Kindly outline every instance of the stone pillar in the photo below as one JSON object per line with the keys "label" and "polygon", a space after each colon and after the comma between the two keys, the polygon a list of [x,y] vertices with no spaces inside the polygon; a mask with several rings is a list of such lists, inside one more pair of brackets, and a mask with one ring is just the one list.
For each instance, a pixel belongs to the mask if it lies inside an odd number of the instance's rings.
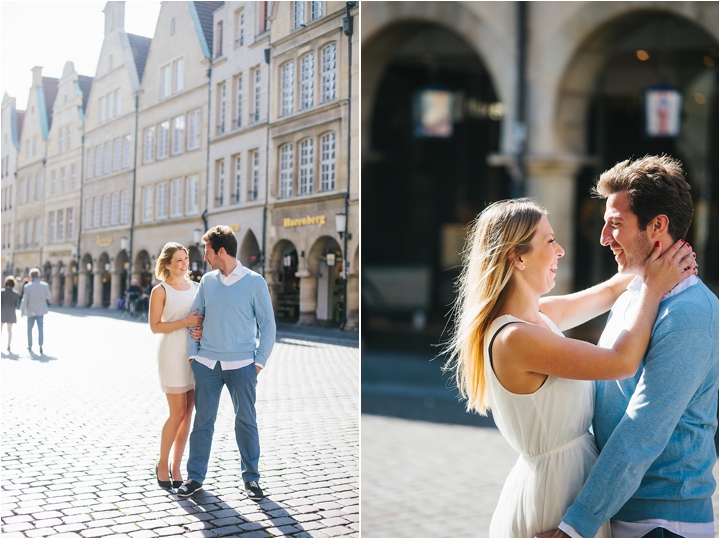
{"label": "stone pillar", "polygon": [[555,233],[555,237],[565,251],[565,255],[560,261],[555,281],[556,285],[550,294],[559,295],[573,292],[574,260],[576,175],[584,161],[582,156],[567,156],[528,157],[526,191],[527,196],[534,198],[548,209],[548,219]]}
{"label": "stone pillar", "polygon": [[77,307],[86,307],[88,303],[87,292],[87,288],[88,273],[84,272],[80,272],[78,275],[78,292]]}
{"label": "stone pillar", "polygon": [[65,284],[63,305],[67,307],[71,306],[73,301],[74,285],[74,275],[72,272],[70,266],[66,267]]}
{"label": "stone pillar", "polygon": [[271,299],[272,307],[276,317],[277,317],[277,302],[280,295],[282,284],[278,282],[277,277],[279,272],[276,270],[267,270],[266,268],[264,277],[268,286]]}
{"label": "stone pillar", "polygon": [[117,271],[111,274],[111,287],[110,304],[109,309],[116,309],[117,304],[117,300],[121,297],[124,291],[120,290],[122,271]]}
{"label": "stone pillar", "polygon": [[[104,268],[100,268],[98,267],[95,271],[93,275],[94,280],[93,289],[92,308],[102,308],[103,284],[102,279],[104,272]],[[97,266],[101,266],[98,263]]]}
{"label": "stone pillar", "polygon": [[296,272],[296,276],[300,279],[300,314],[298,322],[299,325],[307,325],[312,326],[317,325],[317,284],[318,276],[306,270]]}
{"label": "stone pillar", "polygon": [[59,270],[60,267],[58,263],[52,266],[51,281],[51,288],[52,300],[51,298],[52,305],[60,305],[61,303],[62,292],[61,287],[61,276]]}
{"label": "stone pillar", "polygon": [[344,330],[351,331],[357,331],[359,328],[359,271],[352,271],[347,274],[348,281],[347,283],[346,316],[346,322]]}

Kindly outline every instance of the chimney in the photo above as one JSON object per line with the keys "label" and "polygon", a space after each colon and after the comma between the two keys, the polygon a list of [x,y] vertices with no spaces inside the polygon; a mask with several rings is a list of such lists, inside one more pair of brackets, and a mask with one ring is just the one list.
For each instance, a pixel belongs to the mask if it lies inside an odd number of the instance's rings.
{"label": "chimney", "polygon": [[123,1],[108,1],[103,11],[105,14],[105,36],[117,30],[124,30],[125,2]]}
{"label": "chimney", "polygon": [[32,84],[33,87],[38,87],[42,86],[42,69],[44,69],[40,66],[35,66],[37,67],[32,68],[33,77]]}

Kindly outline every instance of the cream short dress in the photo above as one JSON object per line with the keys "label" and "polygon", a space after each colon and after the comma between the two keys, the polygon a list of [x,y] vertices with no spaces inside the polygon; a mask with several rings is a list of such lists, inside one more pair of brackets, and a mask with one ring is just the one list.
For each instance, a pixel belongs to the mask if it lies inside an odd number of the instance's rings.
{"label": "cream short dress", "polygon": [[[158,369],[160,385],[163,392],[173,394],[184,393],[195,388],[194,376],[188,360],[187,337],[189,328],[184,327],[170,333],[162,334],[158,348]],[[166,299],[161,318],[161,322],[171,322],[179,320],[188,316],[199,286],[194,282],[189,280],[190,288],[185,291],[180,291],[165,283],[160,283],[166,293]]]}

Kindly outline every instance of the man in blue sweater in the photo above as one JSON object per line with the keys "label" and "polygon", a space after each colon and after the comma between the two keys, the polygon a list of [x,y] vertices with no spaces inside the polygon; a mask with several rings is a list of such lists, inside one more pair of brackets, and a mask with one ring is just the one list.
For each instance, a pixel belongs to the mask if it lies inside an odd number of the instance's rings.
{"label": "man in blue sweater", "polygon": [[[714,533],[712,497],[716,486],[712,471],[716,458],[714,435],[717,429],[718,389],[718,299],[697,277],[691,276],[667,294],[660,305],[647,352],[636,374],[626,380],[597,382],[593,428],[601,453],[582,490],[563,518],[559,531],[542,536],[561,537],[594,537],[603,522],[610,520],[613,537],[712,537]],[[641,275],[643,264],[656,241],[661,241],[664,250],[688,234],[693,212],[693,203],[680,164],[668,157],[647,156],[635,161],[624,161],[602,174],[594,191],[606,200],[605,222],[600,243],[611,248],[621,273]],[[624,317],[635,303],[637,278],[614,305],[598,346],[610,347],[622,329]]]}
{"label": "man in blue sweater", "polygon": [[257,379],[271,352],[275,341],[276,327],[268,287],[262,276],[242,266],[235,257],[237,252],[237,241],[231,228],[224,226],[215,226],[202,237],[205,248],[205,259],[215,271],[208,272],[202,277],[191,312],[198,310],[204,317],[202,338],[198,343],[188,334],[188,353],[195,379],[195,402],[196,414],[190,440],[190,452],[187,466],[188,478],[177,491],[179,496],[188,497],[200,490],[206,475],[220,396],[224,384],[229,389],[235,413],[235,434],[241,458],[241,469],[246,493],[251,500],[261,500],[264,495],[259,485],[259,465],[260,450],[255,405]]}

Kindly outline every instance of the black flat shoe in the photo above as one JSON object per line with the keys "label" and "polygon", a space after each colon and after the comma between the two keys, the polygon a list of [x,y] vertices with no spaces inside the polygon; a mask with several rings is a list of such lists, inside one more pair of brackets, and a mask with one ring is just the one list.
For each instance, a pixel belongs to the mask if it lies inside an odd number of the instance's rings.
{"label": "black flat shoe", "polygon": [[163,481],[159,479],[158,474],[158,466],[156,463],[156,478],[159,486],[164,489],[169,490],[172,488],[172,482],[170,481]]}
{"label": "black flat shoe", "polygon": [[174,489],[178,489],[184,483],[181,480],[177,481],[174,480],[172,474],[172,463],[170,463],[169,470],[169,476],[172,482],[172,488]]}

